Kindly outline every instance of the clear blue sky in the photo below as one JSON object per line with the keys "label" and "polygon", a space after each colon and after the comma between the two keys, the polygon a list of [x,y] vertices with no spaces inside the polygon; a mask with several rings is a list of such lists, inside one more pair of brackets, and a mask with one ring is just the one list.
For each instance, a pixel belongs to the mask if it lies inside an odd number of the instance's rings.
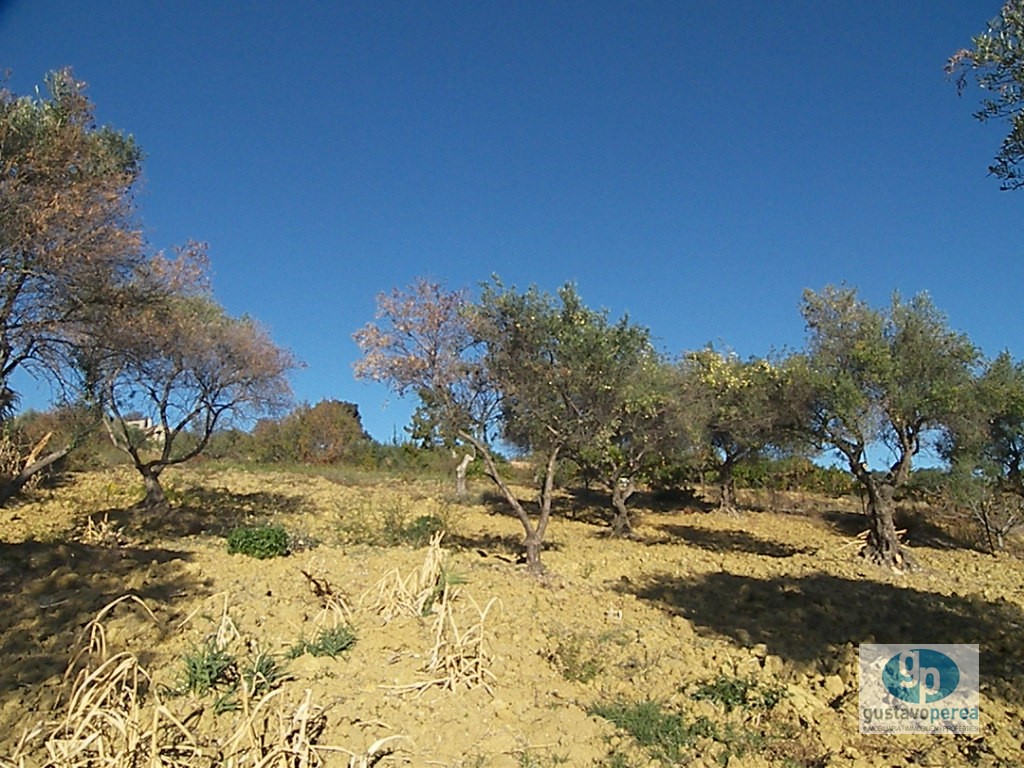
{"label": "clear blue sky", "polygon": [[89,84],[100,121],[133,133],[147,154],[138,211],[154,250],[196,239],[210,243],[216,295],[231,313],[255,315],[307,365],[292,378],[298,400],[337,398],[359,402],[367,429],[384,441],[406,424],[411,405],[395,402],[383,388],[354,381],[351,366],[358,353],[350,334],[373,317],[376,294],[425,274],[454,287],[473,286],[497,272],[507,283],[551,289],[574,280],[587,303],[648,325],[670,354],[714,342],[746,356],[803,344],[800,292],[845,280],[875,305],[923,290],[991,356],[1004,348],[1024,356],[1024,248],[1019,233],[1024,192],[1003,193],[985,171],[1003,133],[973,120],[974,92],[960,100],[942,65],[999,11],[1000,0],[770,0],[646,2],[280,2],[0,0],[0,68],[9,68],[14,92],[29,93],[49,70],[69,65]]}

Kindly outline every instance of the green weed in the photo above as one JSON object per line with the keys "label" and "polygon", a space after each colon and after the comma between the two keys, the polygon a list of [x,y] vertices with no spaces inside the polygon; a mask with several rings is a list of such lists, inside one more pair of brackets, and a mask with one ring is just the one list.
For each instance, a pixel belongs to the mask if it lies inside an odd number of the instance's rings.
{"label": "green weed", "polygon": [[288,651],[289,658],[296,658],[307,653],[316,657],[328,656],[335,658],[351,648],[356,643],[356,635],[349,626],[343,624],[334,627],[321,629],[312,641],[302,639]]}
{"label": "green weed", "polygon": [[201,645],[197,646],[183,656],[184,668],[177,687],[168,691],[174,695],[191,694],[201,698],[213,692],[219,694],[214,703],[213,711],[217,714],[238,709],[237,695],[240,685],[244,685],[247,696],[256,699],[261,698],[276,688],[284,678],[283,670],[272,655],[260,652],[240,662],[233,654],[210,638]]}
{"label": "green weed", "polygon": [[588,683],[604,670],[605,664],[594,641],[574,632],[570,632],[558,642],[557,646],[548,655],[548,659],[565,679],[583,683]]}
{"label": "green weed", "polygon": [[716,738],[717,730],[715,723],[701,716],[689,725],[680,714],[666,711],[660,702],[648,700],[634,703],[618,702],[591,707],[590,712],[606,719],[627,733],[654,758],[672,762],[680,762],[700,737]]}
{"label": "green weed", "polygon": [[240,527],[233,530],[229,535],[227,541],[229,554],[241,553],[259,559],[264,559],[288,555],[288,534],[281,525],[269,526]]}
{"label": "green weed", "polygon": [[704,683],[691,695],[694,700],[708,700],[723,706],[727,713],[739,708],[751,710],[772,710],[787,694],[785,687],[780,684],[763,685],[753,678],[744,679],[720,674],[715,680]]}
{"label": "green weed", "polygon": [[220,647],[213,638],[194,648],[183,656],[184,670],[176,692],[180,694],[188,693],[201,697],[216,689],[230,688],[237,684],[238,674],[236,658],[224,648]]}

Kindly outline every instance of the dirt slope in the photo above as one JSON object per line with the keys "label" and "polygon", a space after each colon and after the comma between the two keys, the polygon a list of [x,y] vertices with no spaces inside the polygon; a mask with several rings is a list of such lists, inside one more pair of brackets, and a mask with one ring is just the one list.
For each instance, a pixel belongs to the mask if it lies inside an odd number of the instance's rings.
{"label": "dirt slope", "polygon": [[[108,602],[130,591],[152,610],[155,621],[133,602],[122,603],[105,619],[107,645],[132,651],[153,677],[152,689],[208,743],[224,742],[237,726],[238,712],[213,713],[213,697],[169,696],[184,676],[184,657],[225,626],[238,631],[229,648],[240,657],[270,651],[288,672],[277,696],[295,706],[307,695],[326,719],[317,741],[362,754],[379,738],[400,735],[379,765],[450,766],[631,766],[669,764],[748,766],[1019,765],[1024,753],[1024,562],[955,547],[928,525],[908,533],[922,571],[896,576],[863,564],[853,556],[862,522],[852,505],[797,512],[787,498],[775,498],[775,510],[730,517],[684,509],[645,513],[637,541],[608,540],[590,511],[567,502],[549,530],[545,580],[530,578],[515,561],[519,524],[493,504],[454,505],[437,484],[341,485],[319,478],[277,473],[189,472],[171,478],[175,515],[153,522],[123,512],[142,491],[129,473],[93,474],[0,513],[0,756],[11,754],[24,728],[48,717],[83,626]],[[980,643],[982,657],[981,736],[861,736],[857,730],[857,646],[859,642]],[[457,576],[449,604],[457,633],[471,635],[485,608],[481,686],[412,686],[441,676],[424,671],[436,642],[437,599],[428,615],[383,616],[378,605],[382,578],[395,571],[403,580],[423,566],[428,547],[365,545],[425,515],[448,523],[446,572]],[[653,701],[691,726],[680,752],[641,746],[592,709]],[[356,644],[337,658],[285,655],[333,618],[322,610],[324,589],[350,609]],[[227,553],[224,534],[245,522],[279,522],[294,536],[295,552],[265,561]],[[326,764],[347,765],[348,755],[334,751]]]}

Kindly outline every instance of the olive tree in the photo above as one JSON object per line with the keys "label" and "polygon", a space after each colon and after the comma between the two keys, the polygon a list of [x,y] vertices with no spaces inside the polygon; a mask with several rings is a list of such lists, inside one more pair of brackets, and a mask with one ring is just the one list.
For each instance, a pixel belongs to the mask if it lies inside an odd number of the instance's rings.
{"label": "olive tree", "polygon": [[972,47],[959,50],[947,62],[947,73],[956,75],[958,90],[963,94],[969,74],[973,74],[979,87],[987,93],[974,117],[981,121],[1006,120],[1009,124],[1009,132],[989,169],[1000,180],[1003,190],[1024,188],[1024,172],[1020,169],[1024,156],[1024,0],[1006,0],[998,17],[989,22],[987,30],[973,38]]}
{"label": "olive tree", "polygon": [[[125,305],[130,299],[124,286],[143,259],[142,239],[133,219],[131,191],[139,173],[141,154],[133,139],[109,127],[96,127],[93,108],[84,86],[68,69],[47,76],[46,95],[18,96],[0,87],[0,418],[9,415],[16,396],[10,385],[11,374],[20,369],[63,390],[68,365],[81,338],[79,330],[84,316]],[[32,451],[20,471],[0,482],[0,500],[6,499],[38,471],[66,455],[74,443],[72,438],[43,452]]]}
{"label": "olive tree", "polygon": [[1008,534],[1024,527],[1024,362],[1015,362],[1005,350],[988,363],[976,380],[969,397],[963,398],[943,451],[951,466],[945,494],[955,511],[977,521],[990,552],[1002,549]]}
{"label": "olive tree", "polygon": [[154,258],[137,277],[151,298],[147,305],[127,313],[108,314],[89,328],[96,345],[80,357],[84,380],[100,406],[109,414],[106,423],[113,444],[128,455],[145,484],[144,509],[159,513],[168,511],[168,504],[159,479],[164,469],[193,459],[202,452],[216,430],[278,411],[291,399],[286,373],[296,365],[290,353],[276,346],[265,331],[251,317],[231,318],[211,295],[205,281],[205,252],[194,248],[174,259]]}
{"label": "olive tree", "polygon": [[676,453],[684,439],[679,430],[680,420],[677,413],[680,402],[675,386],[675,371],[651,349],[645,332],[623,328],[625,337],[607,370],[616,372],[610,383],[605,377],[595,378],[592,385],[602,390],[593,400],[591,429],[571,445],[570,455],[584,474],[599,481],[608,490],[612,510],[611,531],[612,536],[632,536],[634,521],[628,503],[640,486],[664,466],[666,457]]}
{"label": "olive tree", "polygon": [[[559,459],[571,457],[595,470],[610,492],[614,511],[612,529],[617,535],[631,532],[627,504],[644,461],[654,444],[655,426],[663,423],[653,381],[658,360],[650,342],[649,331],[624,317],[612,323],[606,312],[587,308],[572,285],[563,286],[554,297],[533,288],[521,293],[495,282],[485,288],[479,305],[480,332],[486,343],[485,364],[501,392],[502,435],[507,442],[535,457],[540,467],[538,547],[550,514],[555,473]],[[532,543],[528,534],[528,553]]]}
{"label": "olive tree", "polygon": [[[805,354],[792,357],[788,367],[790,396],[801,402],[803,431],[817,449],[837,451],[866,494],[870,528],[863,553],[872,562],[898,569],[912,568],[912,560],[900,543],[894,523],[894,491],[908,480],[914,459],[925,446],[941,439],[960,400],[971,387],[972,373],[979,352],[966,336],[953,331],[925,293],[905,302],[896,294],[887,310],[875,310],[859,299],[853,288],[829,286],[819,293],[805,291],[801,310],[809,332]],[[891,460],[884,472],[872,472],[868,464],[868,448],[886,448]]]}
{"label": "olive tree", "polygon": [[701,350],[685,353],[682,363],[682,386],[693,410],[693,421],[700,442],[709,449],[708,454],[720,488],[719,509],[732,512],[736,509],[734,471],[739,464],[757,458],[770,446],[782,447],[787,435],[785,413],[777,396],[782,383],[780,371],[767,360],[759,358],[743,360],[733,354],[724,354],[709,346]]}
{"label": "olive tree", "polygon": [[[624,321],[612,325],[604,314],[586,309],[572,286],[565,286],[555,297],[533,288],[521,292],[496,280],[484,286],[478,302],[471,302],[465,291],[450,292],[433,283],[420,279],[408,290],[379,295],[377,320],[355,333],[364,358],[356,363],[356,376],[386,383],[399,394],[417,394],[421,404],[419,423],[472,447],[483,462],[485,475],[495,484],[523,526],[526,561],[530,570],[540,570],[543,543],[551,511],[556,470],[561,458],[599,432],[604,407],[600,400],[616,390],[619,373],[614,367],[615,358],[646,345],[646,333]],[[538,465],[537,500],[533,514],[518,498],[500,469],[496,447],[502,444],[526,452]]]}

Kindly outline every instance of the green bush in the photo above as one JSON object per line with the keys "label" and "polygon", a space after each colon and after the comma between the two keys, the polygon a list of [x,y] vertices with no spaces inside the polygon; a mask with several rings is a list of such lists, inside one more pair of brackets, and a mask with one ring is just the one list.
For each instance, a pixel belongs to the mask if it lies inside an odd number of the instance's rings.
{"label": "green bush", "polygon": [[229,554],[241,553],[259,559],[264,559],[288,555],[288,534],[281,525],[270,526],[241,527],[233,530],[229,535],[227,541]]}

